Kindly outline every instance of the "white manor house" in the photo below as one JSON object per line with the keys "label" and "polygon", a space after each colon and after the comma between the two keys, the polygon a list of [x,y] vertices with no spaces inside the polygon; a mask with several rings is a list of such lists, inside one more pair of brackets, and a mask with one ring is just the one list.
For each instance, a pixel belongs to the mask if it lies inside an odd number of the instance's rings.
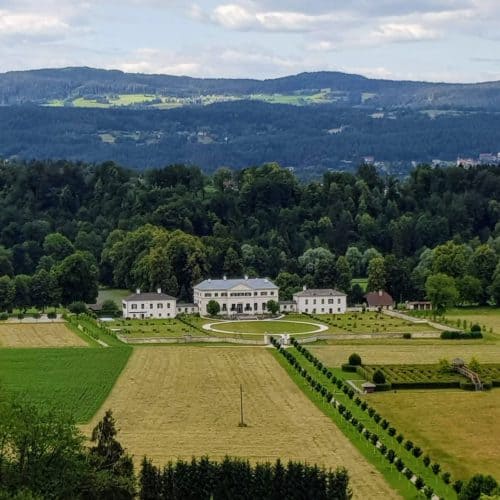
{"label": "white manor house", "polygon": [[312,314],[341,314],[346,312],[347,306],[347,297],[345,293],[332,289],[308,289],[304,286],[302,291],[295,293],[292,301],[279,301],[279,287],[267,278],[252,278],[246,277],[235,279],[207,279],[194,286],[193,303],[178,303],[176,298],[163,293],[161,289],[157,289],[156,293],[152,292],[142,293],[139,289],[133,294],[122,300],[123,317],[130,319],[141,319],[150,318],[154,319],[173,318],[178,314],[194,314],[198,313],[203,316],[208,315],[207,308],[208,304],[211,300],[218,302],[220,309],[220,315],[235,316],[253,316],[267,314],[267,301],[272,300],[279,302],[281,312],[290,312]]}

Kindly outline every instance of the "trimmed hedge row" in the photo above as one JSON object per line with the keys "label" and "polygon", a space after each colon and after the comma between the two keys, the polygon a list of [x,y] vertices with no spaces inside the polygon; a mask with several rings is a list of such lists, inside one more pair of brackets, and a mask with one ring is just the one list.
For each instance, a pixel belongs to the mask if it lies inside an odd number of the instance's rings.
{"label": "trimmed hedge row", "polygon": [[[322,395],[324,399],[334,407],[344,419],[356,428],[366,439],[370,441],[387,460],[395,465],[398,471],[404,474],[418,490],[422,491],[430,499],[434,493],[430,486],[426,486],[422,478],[414,474],[404,463],[402,459],[396,456],[396,452],[388,448],[380,439],[378,435],[370,431],[352,415],[351,411],[343,404],[336,400],[331,392],[324,386],[313,378],[302,366],[294,355],[282,347],[277,340],[271,337],[271,343],[296,371],[306,380],[313,390]],[[376,423],[391,436],[396,435],[396,430],[371,407],[357,396],[354,400],[354,391],[341,379],[337,377],[304,347],[299,344],[292,336],[291,343],[298,351],[346,395],[362,410],[367,412]],[[403,446],[417,458],[423,454],[421,448],[414,446],[413,442],[407,440]],[[404,438],[400,433],[396,438],[399,443],[403,445]],[[440,468],[439,463],[432,466],[439,472]],[[450,473],[446,473],[448,478]]]}
{"label": "trimmed hedge row", "polygon": [[477,331],[466,332],[456,331],[442,331],[440,337],[441,339],[448,340],[454,340],[458,339],[462,340],[475,339],[479,339],[483,338],[482,333]]}

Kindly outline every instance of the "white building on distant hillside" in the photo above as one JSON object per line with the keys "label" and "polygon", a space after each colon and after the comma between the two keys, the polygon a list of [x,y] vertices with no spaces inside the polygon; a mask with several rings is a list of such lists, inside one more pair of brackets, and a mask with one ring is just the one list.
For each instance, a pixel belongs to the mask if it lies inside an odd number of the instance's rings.
{"label": "white building on distant hillside", "polygon": [[218,302],[220,307],[220,314],[225,315],[253,315],[262,314],[267,312],[267,302],[270,300],[278,301],[279,288],[267,278],[250,278],[246,277],[237,279],[228,279],[225,277],[222,279],[207,279],[198,284],[194,288],[194,302],[198,307],[200,315],[207,315],[207,305],[212,300]]}
{"label": "white building on distant hillside", "polygon": [[345,293],[332,289],[308,289],[304,286],[303,291],[293,294],[294,311],[299,313],[320,314],[342,314],[346,312],[347,306],[347,296]]}
{"label": "white building on distant hillside", "polygon": [[123,313],[123,317],[128,319],[135,318],[141,319],[150,318],[158,319],[161,318],[174,318],[177,313],[176,303],[177,299],[169,295],[162,293],[161,289],[157,289],[157,293],[141,293],[140,289],[137,289],[135,294],[130,295],[122,300]]}

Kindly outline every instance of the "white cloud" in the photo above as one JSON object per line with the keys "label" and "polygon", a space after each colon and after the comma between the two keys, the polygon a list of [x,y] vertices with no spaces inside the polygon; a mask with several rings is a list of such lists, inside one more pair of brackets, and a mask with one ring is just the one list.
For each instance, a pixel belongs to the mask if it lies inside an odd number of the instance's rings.
{"label": "white cloud", "polygon": [[36,37],[45,36],[54,37],[68,32],[70,28],[68,24],[62,19],[56,16],[48,15],[41,15],[33,13],[17,13],[4,10],[0,10],[0,38],[15,35],[21,35],[25,37]]}
{"label": "white cloud", "polygon": [[402,42],[428,40],[436,39],[440,36],[438,32],[418,24],[394,23],[385,23],[380,26],[370,34],[369,40],[384,42]]}

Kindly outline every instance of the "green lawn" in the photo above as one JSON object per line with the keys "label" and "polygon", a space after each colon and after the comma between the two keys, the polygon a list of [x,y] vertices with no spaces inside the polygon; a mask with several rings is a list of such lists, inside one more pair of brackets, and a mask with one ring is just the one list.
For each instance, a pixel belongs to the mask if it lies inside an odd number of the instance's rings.
{"label": "green lawn", "polygon": [[328,315],[319,314],[312,316],[317,320],[329,326],[327,333],[410,333],[437,332],[437,330],[426,324],[420,324],[392,317],[374,312],[357,313],[353,312],[352,313]]}
{"label": "green lawn", "polygon": [[36,402],[62,408],[72,412],[76,420],[83,423],[89,420],[101,406],[127,362],[132,350],[126,347],[81,349],[73,348],[58,349],[54,348],[32,349],[0,349],[0,384],[3,389],[9,392],[25,394]]}
{"label": "green lawn", "polygon": [[294,333],[307,333],[318,329],[314,325],[301,322],[296,322],[292,320],[274,320],[270,321],[265,320],[261,321],[236,321],[220,323],[213,326],[215,329],[229,332],[259,334],[273,333],[277,334]]}
{"label": "green lawn", "polygon": [[361,287],[363,291],[366,291],[368,280],[367,278],[354,278],[351,280],[351,284],[352,286],[356,284],[357,284]]}
{"label": "green lawn", "polygon": [[110,322],[105,324],[112,330],[119,329],[121,333],[130,338],[143,338],[166,337],[182,337],[188,335],[200,336],[203,333],[189,326],[177,319],[171,319],[133,319],[129,320],[121,319]]}

